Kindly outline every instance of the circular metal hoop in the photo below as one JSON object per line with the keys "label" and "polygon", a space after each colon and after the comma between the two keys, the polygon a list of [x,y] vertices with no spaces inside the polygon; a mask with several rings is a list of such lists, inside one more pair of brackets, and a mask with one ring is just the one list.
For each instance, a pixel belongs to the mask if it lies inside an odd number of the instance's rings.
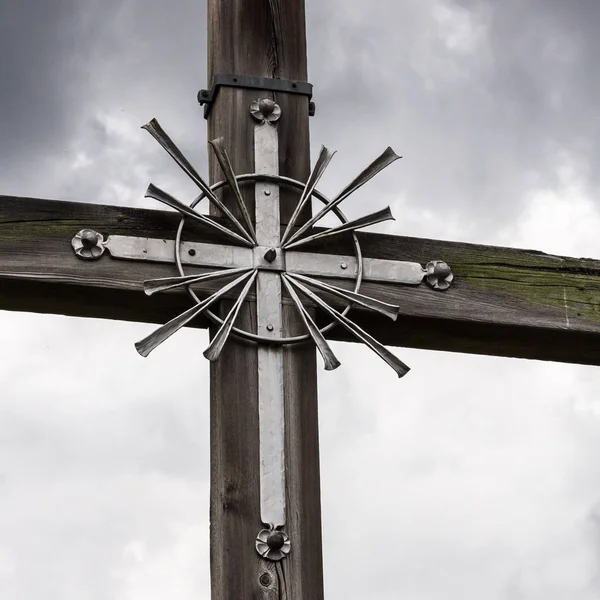
{"label": "circular metal hoop", "polygon": [[[270,338],[248,332],[233,326],[231,331],[232,335],[249,341],[273,345],[281,345],[301,343],[311,339],[309,334],[290,337]],[[283,176],[249,173],[235,176],[238,183],[265,182],[280,184],[302,191],[305,187],[305,183]],[[363,271],[362,251],[356,233],[352,232],[353,241],[357,263],[357,273],[355,283],[354,292],[358,293],[362,281]],[[175,242],[175,256],[177,267],[181,276],[185,276],[181,258],[181,238],[186,218],[183,216],[178,227]],[[202,312],[218,325],[223,325],[223,320],[210,309],[206,309]],[[312,195],[327,206],[331,202],[326,196],[317,190],[313,190]],[[342,211],[336,206],[331,210],[343,224],[349,221]],[[216,191],[228,184],[224,179],[210,186],[211,191]],[[196,303],[201,303],[200,299],[190,286],[186,286],[187,291]],[[336,326],[336,322],[333,321],[320,329],[321,333],[326,333]],[[195,198],[190,207],[195,208],[206,195],[204,192]],[[351,308],[351,304],[348,304],[341,314],[345,316]]]}

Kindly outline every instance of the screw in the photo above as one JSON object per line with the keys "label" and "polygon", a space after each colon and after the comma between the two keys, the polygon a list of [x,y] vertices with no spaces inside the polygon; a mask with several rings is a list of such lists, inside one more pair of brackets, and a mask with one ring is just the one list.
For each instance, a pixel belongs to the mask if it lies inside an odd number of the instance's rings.
{"label": "screw", "polygon": [[343,270],[347,269],[348,265],[345,263],[341,263],[341,265],[340,265]]}
{"label": "screw", "polygon": [[266,327],[269,332],[272,332],[274,330],[274,326],[272,324],[268,324],[267,327]]}
{"label": "screw", "polygon": [[201,94],[203,97],[207,97],[208,95],[208,90],[201,90]]}
{"label": "screw", "polygon": [[264,587],[266,587],[270,586],[272,581],[271,577],[268,573],[264,573],[260,576],[259,580],[260,584]]}
{"label": "screw", "polygon": [[192,248],[188,250],[188,254],[191,256],[195,256],[196,254],[196,253],[195,249]]}
{"label": "screw", "polygon": [[271,190],[267,189],[264,192],[264,193],[266,196],[270,196],[271,194]]}

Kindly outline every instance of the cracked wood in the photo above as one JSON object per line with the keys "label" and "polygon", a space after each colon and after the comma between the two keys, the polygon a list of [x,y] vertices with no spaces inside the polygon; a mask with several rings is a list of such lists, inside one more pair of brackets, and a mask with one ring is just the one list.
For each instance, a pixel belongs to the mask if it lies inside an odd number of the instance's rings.
{"label": "cracked wood", "polygon": [[[254,540],[260,529],[257,364],[257,348],[232,341],[226,347],[219,362],[211,364],[211,575],[213,600],[229,600],[234,598],[292,600],[303,598],[323,600],[323,589],[315,349],[309,345],[284,350],[284,393],[286,492],[287,517],[285,529],[291,539],[291,554],[276,567],[276,588],[265,587],[259,580],[270,565],[254,552]],[[208,0],[208,81],[216,72],[307,81],[304,0]],[[236,173],[254,172],[254,123],[249,114],[250,103],[260,97],[269,97],[280,105],[283,114],[278,124],[279,174],[305,181],[309,172],[308,98],[293,95],[264,93],[236,88],[222,88],[212,109],[208,125],[209,140],[222,136]],[[288,190],[280,189],[281,224],[286,225],[298,198]],[[302,324],[292,305],[282,309],[284,335],[293,334]],[[239,326],[251,330],[256,326],[256,311],[253,305],[240,319]],[[223,179],[217,161],[211,156],[208,162],[211,182]],[[242,189],[250,215],[256,214],[253,189]],[[233,485],[236,508],[223,509]],[[236,210],[234,203],[230,201],[228,208]]]}

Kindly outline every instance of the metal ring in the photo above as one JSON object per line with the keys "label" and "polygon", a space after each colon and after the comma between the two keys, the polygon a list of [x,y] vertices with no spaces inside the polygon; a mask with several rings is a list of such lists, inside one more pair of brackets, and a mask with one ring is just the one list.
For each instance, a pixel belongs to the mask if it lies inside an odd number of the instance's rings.
{"label": "metal ring", "polygon": [[[301,343],[311,339],[309,334],[291,337],[271,338],[248,332],[233,326],[231,331],[232,335],[254,342],[279,345]],[[294,179],[282,176],[249,173],[236,176],[236,180],[241,183],[265,181],[273,183],[283,184],[303,191],[306,184]],[[354,293],[358,293],[363,278],[363,266],[362,253],[356,233],[352,232],[353,240],[357,262],[357,273]],[[182,231],[187,217],[183,216],[178,227],[175,242],[175,256],[177,267],[181,276],[185,276],[182,263],[180,249]],[[223,320],[210,310],[206,309],[202,312],[218,325],[223,325]],[[312,195],[326,205],[332,201],[317,190],[313,190]],[[331,210],[343,224],[349,220],[337,206]],[[210,186],[211,191],[216,191],[228,184],[225,179]],[[196,303],[202,302],[192,288],[187,285],[187,291]],[[338,324],[334,321],[319,329],[323,335]],[[189,207],[194,208],[206,196],[204,192],[195,198]],[[345,316],[351,308],[350,302],[344,309],[341,314]]]}

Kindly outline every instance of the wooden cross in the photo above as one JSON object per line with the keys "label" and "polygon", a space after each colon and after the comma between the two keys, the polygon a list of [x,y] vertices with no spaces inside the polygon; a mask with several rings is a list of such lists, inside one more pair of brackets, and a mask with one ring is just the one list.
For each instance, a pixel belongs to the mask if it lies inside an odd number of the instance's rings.
{"label": "wooden cross", "polygon": [[[162,326],[137,346],[144,355],[174,329],[174,317],[197,312],[185,325],[211,328],[211,388],[211,573],[213,598],[323,598],[322,574],[315,344],[277,344],[275,338],[311,336],[329,368],[337,363],[321,333],[332,317],[338,325],[327,332],[331,338],[353,342],[358,331],[367,335],[372,347],[402,375],[405,365],[375,343],[600,365],[600,261],[550,256],[537,252],[364,233],[356,234],[361,249],[357,257],[352,226],[342,236],[314,228],[305,200],[320,193],[310,189],[330,156],[324,149],[311,173],[308,156],[308,97],[291,92],[222,86],[210,105],[209,134],[216,152],[210,158],[210,181],[227,180],[210,220],[188,212],[184,225],[178,213],[0,196],[0,309],[143,321]],[[303,1],[208,0],[209,78],[222,74],[282,79],[301,84],[307,81]],[[199,280],[198,303],[214,300],[216,325],[190,301],[182,276]],[[197,177],[156,122],[146,126],[195,181]],[[246,294],[231,296],[214,269],[228,267]],[[388,152],[356,179],[359,183],[395,157]],[[156,187],[148,192],[185,214],[186,208]],[[261,339],[255,344],[227,335],[233,326]],[[114,256],[131,260],[84,260],[107,250]],[[315,278],[325,283],[326,305],[315,294]],[[366,272],[359,289],[350,283],[361,265]],[[351,300],[353,327],[339,317]],[[172,261],[176,251],[186,274],[175,272]],[[227,169],[230,163],[237,173],[254,174],[246,182]],[[300,298],[313,300],[307,311],[297,304]],[[304,186],[283,185],[282,177],[308,185]],[[367,224],[387,216],[382,212],[360,223]],[[310,244],[298,244],[303,237],[319,234]],[[389,311],[398,312],[397,321],[389,322]],[[213,191],[200,189],[209,199]]]}

